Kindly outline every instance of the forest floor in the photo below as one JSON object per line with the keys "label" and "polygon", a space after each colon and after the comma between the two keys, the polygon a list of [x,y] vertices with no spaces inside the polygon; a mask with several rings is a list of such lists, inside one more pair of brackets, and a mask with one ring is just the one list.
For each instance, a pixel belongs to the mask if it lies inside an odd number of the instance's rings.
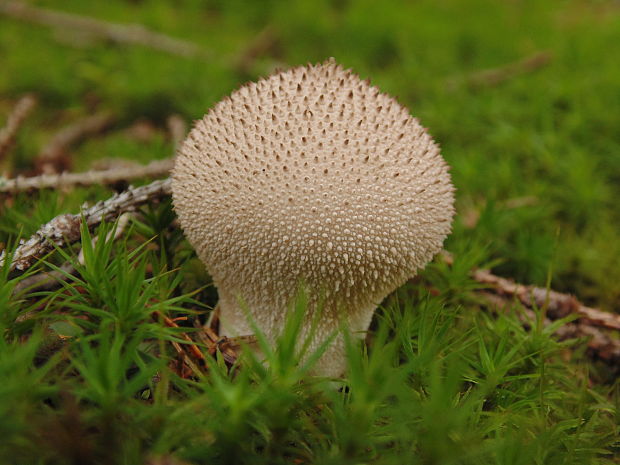
{"label": "forest floor", "polygon": [[[585,464],[619,462],[620,270],[620,5],[617,1],[395,1],[300,0],[291,2],[114,0],[108,2],[0,1],[0,250],[5,249],[0,281],[0,462],[18,464],[211,464],[215,463],[324,464]],[[230,341],[224,343],[202,326],[218,299],[208,274],[177,226],[166,183],[152,185],[142,201],[109,203],[103,224],[90,207],[128,189],[166,177],[176,145],[211,106],[243,83],[289,66],[321,62],[331,56],[407,106],[440,145],[456,187],[456,218],[444,251],[416,277],[386,299],[377,312],[365,345],[349,344],[349,371],[343,381],[312,378],[289,349],[295,334],[295,311],[276,351],[267,350],[268,368]],[[34,254],[24,259],[18,246],[55,218],[56,246],[38,240]]]}

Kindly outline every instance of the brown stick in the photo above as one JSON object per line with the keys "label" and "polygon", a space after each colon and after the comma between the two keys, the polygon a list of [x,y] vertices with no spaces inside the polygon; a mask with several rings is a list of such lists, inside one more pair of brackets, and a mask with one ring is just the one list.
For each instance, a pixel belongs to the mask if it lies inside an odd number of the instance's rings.
{"label": "brown stick", "polygon": [[36,164],[38,172],[47,174],[56,173],[66,167],[63,159],[69,151],[72,146],[92,135],[100,133],[113,124],[115,119],[113,115],[107,112],[102,112],[84,118],[62,129],[52,137],[51,141],[44,147],[36,158]]}
{"label": "brown stick", "polygon": [[[616,366],[620,363],[620,340],[612,337],[600,329],[590,325],[587,321],[580,320],[564,324],[553,333],[561,340],[580,338],[588,338],[587,347],[590,354],[595,356],[611,365]],[[510,308],[514,303],[514,297],[506,294],[497,293],[493,291],[486,290],[477,292],[486,302],[499,309],[503,309]],[[530,326],[536,321],[537,317],[536,313],[524,303],[522,307],[523,313],[517,315],[525,327]],[[543,325],[548,326],[553,320],[549,318],[544,318]]]}
{"label": "brown stick", "polygon": [[[36,292],[54,289],[63,281],[67,281],[66,274],[74,274],[76,271],[72,263],[67,262],[60,266],[60,270],[45,271],[33,275],[19,281],[13,289],[13,294],[14,296],[27,289],[30,292]],[[24,321],[30,318],[35,312],[28,312],[24,315],[20,315],[17,321]]]}
{"label": "brown stick", "polygon": [[574,313],[579,314],[581,321],[586,320],[590,325],[604,327],[609,329],[620,330],[620,315],[588,307],[582,304],[573,296],[539,287],[522,285],[493,274],[487,270],[473,270],[472,276],[479,283],[492,286],[493,290],[500,295],[518,299],[525,306],[531,308],[545,308],[547,316],[553,320],[562,318]]}
{"label": "brown stick", "polygon": [[603,332],[597,328],[581,322],[565,324],[554,333],[562,340],[577,338],[588,338],[587,347],[589,352],[593,355],[613,366],[616,372],[620,372],[620,341]]}
{"label": "brown stick", "polygon": [[[559,319],[574,313],[578,314],[583,322],[592,325],[620,331],[620,314],[613,313],[585,306],[572,295],[562,293],[549,289],[516,283],[511,280],[495,275],[488,270],[480,269],[472,269],[471,276],[479,283],[489,285],[497,296],[516,298],[525,306],[529,308],[545,308],[547,316],[553,319]],[[442,260],[448,265],[452,266],[454,259],[450,252],[444,251],[440,254]]]}
{"label": "brown stick", "polygon": [[2,160],[14,144],[15,138],[21,126],[36,104],[36,101],[34,97],[30,95],[26,95],[17,102],[9,116],[6,124],[0,131],[0,160]]}
{"label": "brown stick", "polygon": [[[23,271],[29,268],[39,259],[57,247],[62,247],[79,240],[82,220],[91,231],[103,221],[113,220],[122,213],[134,211],[145,203],[156,201],[171,194],[171,180],[169,179],[155,181],[150,184],[136,188],[132,187],[125,191],[83,210],[81,214],[68,214],[60,215],[41,227],[28,241],[22,241],[13,254],[10,266],[11,270]],[[4,265],[6,254],[4,250],[0,255],[0,267]]]}
{"label": "brown stick", "polygon": [[[29,292],[33,292],[45,290],[49,290],[60,285],[61,282],[66,280],[68,274],[73,274],[77,271],[71,262],[65,262],[60,268],[60,270],[45,271],[33,275],[19,281],[15,286],[13,290],[13,295],[17,295],[24,290],[28,289]],[[131,213],[125,213],[120,216],[116,227],[114,230],[114,240],[118,239],[124,232],[128,224],[131,217]],[[85,265],[83,247],[78,254],[78,263]],[[91,239],[93,246],[98,240],[98,236]],[[109,240],[113,231],[109,231],[105,239]],[[21,316],[22,320],[27,319]]]}
{"label": "brown stick", "polygon": [[[505,308],[517,301],[522,305],[526,319],[521,318],[524,325],[530,325],[536,318],[535,308],[545,309],[545,326],[553,321],[573,314],[579,315],[579,319],[568,323],[559,328],[554,334],[561,339],[579,338],[583,337],[588,338],[587,345],[589,352],[612,366],[618,366],[620,362],[620,339],[611,336],[607,330],[620,330],[620,315],[588,307],[582,304],[573,296],[534,286],[527,286],[495,275],[487,270],[475,269],[470,273],[474,280],[490,287],[477,292],[489,303],[499,308]],[[444,251],[441,255],[445,263],[449,265],[453,265],[453,258],[449,253]]]}
{"label": "brown stick", "polygon": [[151,31],[139,24],[121,24],[108,22],[84,16],[35,7],[20,1],[5,1],[0,3],[0,13],[16,19],[64,30],[75,30],[113,42],[137,44],[172,54],[187,57],[201,57],[205,58],[209,55],[204,49],[193,43],[175,38],[159,33]]}
{"label": "brown stick", "polygon": [[168,174],[174,164],[172,159],[155,160],[147,165],[138,165],[134,167],[113,168],[106,170],[94,170],[78,173],[47,174],[31,177],[18,177],[13,179],[3,180],[0,177],[0,192],[5,193],[12,193],[49,188],[53,188],[58,189],[76,186],[107,185],[116,183],[120,181],[127,181],[139,178],[151,178]]}

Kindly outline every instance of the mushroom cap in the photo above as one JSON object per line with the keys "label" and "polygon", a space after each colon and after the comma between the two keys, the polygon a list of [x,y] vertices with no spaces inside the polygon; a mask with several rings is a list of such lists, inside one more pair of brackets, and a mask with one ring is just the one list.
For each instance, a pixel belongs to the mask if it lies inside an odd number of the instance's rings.
{"label": "mushroom cap", "polygon": [[303,282],[316,306],[321,299],[324,314],[317,332],[329,333],[344,316],[352,331],[366,331],[375,308],[385,296],[417,273],[440,249],[451,228],[453,213],[453,191],[448,168],[432,138],[413,116],[394,99],[331,60],[323,64],[303,66],[278,73],[243,86],[215,105],[194,127],[179,150],[173,172],[172,190],[175,209],[186,235],[210,273],[218,289],[224,334],[237,335],[253,333],[239,302],[246,306],[257,325],[270,337],[276,336],[292,299]]}

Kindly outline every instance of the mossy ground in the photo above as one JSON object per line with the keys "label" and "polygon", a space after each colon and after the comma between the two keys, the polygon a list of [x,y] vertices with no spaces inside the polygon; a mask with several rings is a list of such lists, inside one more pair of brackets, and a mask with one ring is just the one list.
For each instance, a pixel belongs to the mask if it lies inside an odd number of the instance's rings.
{"label": "mossy ground", "polygon": [[[17,97],[29,91],[40,101],[0,169],[15,174],[32,172],[35,155],[62,126],[101,109],[117,115],[113,129],[74,147],[68,157],[73,170],[86,170],[103,159],[120,158],[142,162],[171,155],[173,148],[165,127],[166,117],[177,113],[188,121],[199,118],[212,104],[244,82],[285,66],[320,61],[332,56],[408,106],[441,145],[457,188],[457,218],[445,248],[455,256],[455,267],[433,264],[387,300],[374,320],[372,341],[365,350],[352,344],[349,374],[340,391],[320,380],[308,380],[285,351],[272,354],[269,371],[249,359],[233,378],[216,362],[203,380],[181,379],[157,356],[178,333],[151,319],[152,310],[194,318],[217,300],[207,275],[177,228],[170,227],[174,216],[168,203],[151,207],[115,241],[99,240],[61,290],[13,296],[11,289],[19,279],[0,272],[0,462],[5,463],[147,463],[148,457],[170,455],[190,463],[288,463],[558,464],[613,463],[618,452],[618,389],[608,368],[585,357],[583,344],[558,344],[540,324],[524,331],[515,311],[494,317],[477,301],[468,269],[491,265],[499,275],[576,294],[584,302],[611,311],[620,307],[620,70],[620,5],[615,1],[340,1],[248,2],[239,0],[166,2],[154,0],[94,2],[38,1],[37,5],[112,21],[140,23],[151,29],[194,42],[208,51],[208,58],[182,58],[136,45],[106,43],[72,30],[53,30],[0,16],[0,122],[4,121]],[[96,187],[18,195],[0,203],[0,243],[12,244],[58,214],[78,211],[81,204],[110,197],[112,189]],[[472,73],[518,61],[543,50],[551,60],[539,69],[512,75],[496,85],[471,85]],[[75,258],[76,247],[63,254],[58,251],[32,270],[39,271]],[[259,35],[270,42],[255,60],[241,60]],[[18,318],[31,311],[36,318]]]}

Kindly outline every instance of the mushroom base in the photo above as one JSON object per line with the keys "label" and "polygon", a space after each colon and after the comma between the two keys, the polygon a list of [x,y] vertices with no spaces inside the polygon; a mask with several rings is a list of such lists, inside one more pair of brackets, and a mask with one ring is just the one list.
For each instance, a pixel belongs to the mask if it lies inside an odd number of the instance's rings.
{"label": "mushroom base", "polygon": [[[308,312],[305,316],[305,320],[299,335],[299,346],[303,345],[308,337],[312,338],[308,346],[307,352],[302,356],[302,360],[321,349],[326,340],[333,338],[311,371],[311,375],[339,378],[345,374],[347,366],[345,339],[340,328],[345,327],[353,338],[363,339],[369,326],[376,304],[354,316],[349,316],[346,321],[339,321],[338,314],[328,307],[321,310],[320,318],[309,335],[318,303],[310,301],[308,305]],[[271,344],[275,345],[284,326],[288,314],[287,310],[274,311],[274,309],[252,309],[246,312],[242,308],[235,297],[220,291],[220,298],[218,304],[219,309],[220,335],[230,337],[254,335],[254,325],[259,328]],[[257,355],[261,356],[259,348],[253,347]]]}

